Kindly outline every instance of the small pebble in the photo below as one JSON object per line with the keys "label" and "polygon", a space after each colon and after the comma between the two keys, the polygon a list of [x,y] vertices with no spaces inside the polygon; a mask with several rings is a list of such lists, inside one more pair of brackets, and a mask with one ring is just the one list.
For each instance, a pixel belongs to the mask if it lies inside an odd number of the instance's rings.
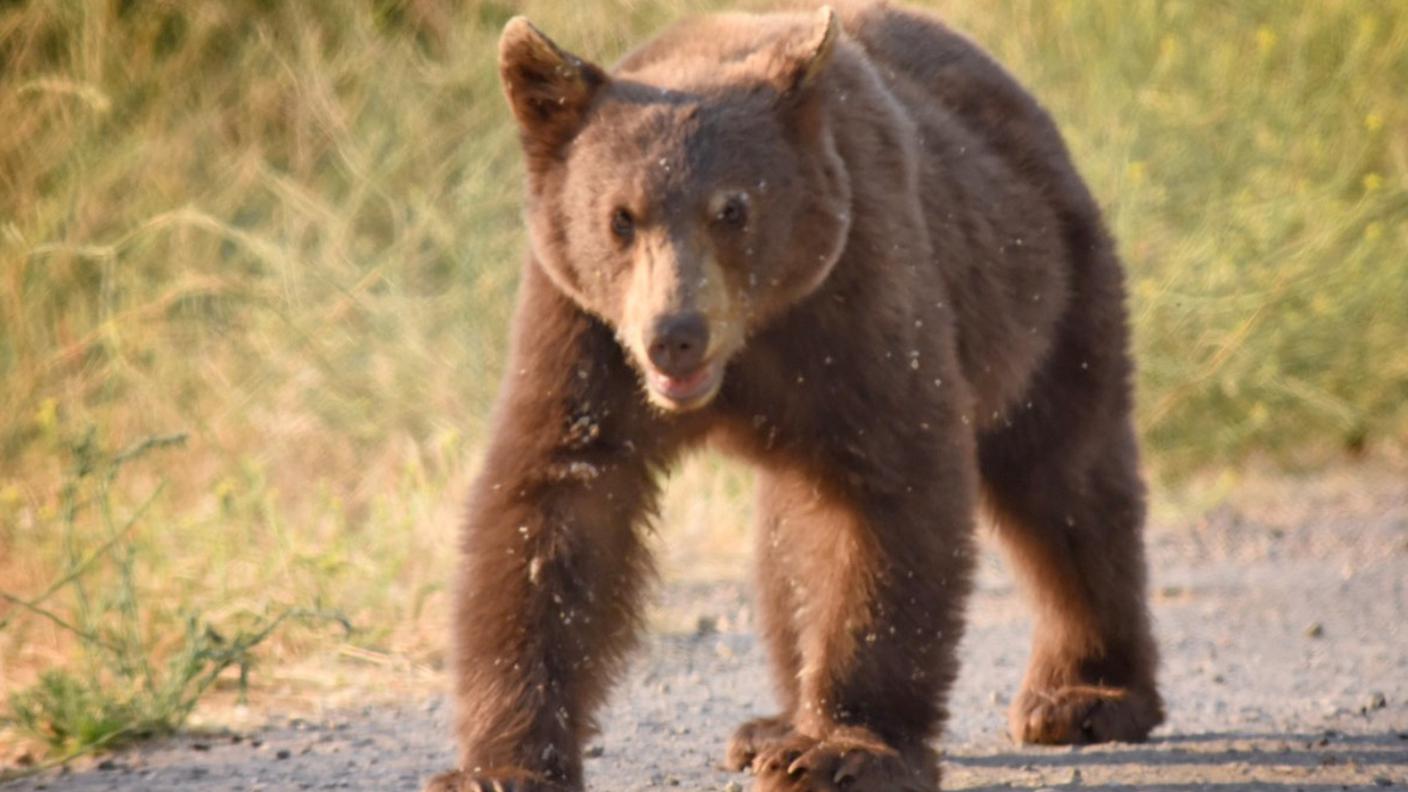
{"label": "small pebble", "polygon": [[1305,631],[1306,637],[1313,638],[1321,638],[1324,634],[1324,628],[1318,621],[1308,626]]}
{"label": "small pebble", "polygon": [[1370,712],[1386,708],[1387,704],[1386,696],[1381,692],[1376,691],[1369,694],[1360,708],[1361,713],[1366,714]]}

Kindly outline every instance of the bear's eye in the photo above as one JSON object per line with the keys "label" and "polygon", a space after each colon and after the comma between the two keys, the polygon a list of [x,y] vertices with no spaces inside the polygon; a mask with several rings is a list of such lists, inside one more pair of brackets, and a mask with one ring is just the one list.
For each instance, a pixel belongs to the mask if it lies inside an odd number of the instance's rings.
{"label": "bear's eye", "polygon": [[721,224],[731,227],[738,228],[744,226],[747,220],[747,204],[740,198],[735,196],[728,198],[718,212],[717,219]]}
{"label": "bear's eye", "polygon": [[621,243],[629,243],[633,238],[635,227],[635,220],[629,210],[622,208],[617,208],[612,214],[610,221],[611,232]]}

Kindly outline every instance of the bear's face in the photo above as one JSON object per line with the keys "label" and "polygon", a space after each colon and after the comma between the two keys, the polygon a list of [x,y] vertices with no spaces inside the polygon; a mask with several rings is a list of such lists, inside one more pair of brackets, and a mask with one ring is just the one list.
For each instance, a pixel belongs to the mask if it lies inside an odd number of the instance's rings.
{"label": "bear's face", "polygon": [[633,77],[614,78],[562,51],[524,21],[514,20],[505,32],[500,61],[506,89],[522,129],[529,175],[528,219],[535,256],[557,286],[582,307],[611,325],[639,373],[650,401],[664,410],[683,411],[707,405],[719,391],[727,364],[758,328],[817,289],[840,256],[849,226],[849,184],[821,112],[816,77],[830,53],[836,25],[828,13],[817,33],[794,51],[724,69],[716,80],[684,88]]}

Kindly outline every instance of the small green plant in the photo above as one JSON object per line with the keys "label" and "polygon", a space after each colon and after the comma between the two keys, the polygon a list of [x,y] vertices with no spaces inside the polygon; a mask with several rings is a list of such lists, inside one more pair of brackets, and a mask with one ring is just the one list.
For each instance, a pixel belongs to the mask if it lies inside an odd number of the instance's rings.
{"label": "small green plant", "polygon": [[65,571],[39,594],[26,598],[0,590],[0,599],[12,607],[0,622],[0,631],[16,626],[24,616],[45,620],[72,636],[77,647],[68,666],[45,671],[34,685],[9,695],[8,725],[47,744],[58,761],[134,740],[171,733],[182,726],[199,700],[226,671],[238,668],[238,684],[243,692],[254,657],[251,652],[283,622],[302,613],[290,608],[274,614],[247,614],[217,625],[197,612],[177,617],[185,627],[172,636],[170,617],[157,615],[167,604],[144,601],[139,581],[136,533],[146,511],[162,492],[160,484],[129,514],[119,519],[112,495],[114,482],[126,467],[153,452],[183,445],[184,435],[150,437],[117,454],[103,448],[91,429],[77,440],[64,443],[71,458],[71,470],[59,496],[60,508],[55,518],[65,552]]}

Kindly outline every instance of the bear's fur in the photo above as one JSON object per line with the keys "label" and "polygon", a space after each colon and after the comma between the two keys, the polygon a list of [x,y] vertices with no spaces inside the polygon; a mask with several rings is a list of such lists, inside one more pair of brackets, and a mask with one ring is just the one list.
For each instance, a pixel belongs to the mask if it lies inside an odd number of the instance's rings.
{"label": "bear's fur", "polygon": [[656,504],[659,473],[703,440],[755,463],[760,481],[757,568],[762,634],[771,651],[782,714],[742,725],[728,748],[730,766],[755,770],[758,790],[936,790],[939,774],[931,742],[944,723],[973,563],[974,510],[986,503],[1035,603],[1038,619],[1030,665],[1009,717],[1017,741],[1056,743],[1141,739],[1163,718],[1144,592],[1143,495],[1131,418],[1131,374],[1121,269],[1095,203],[1073,168],[1055,126],[1032,98],[977,47],[926,15],[874,3],[806,11],[711,16],[679,25],[626,57],[609,73],[562,50],[522,18],[508,23],[500,45],[501,76],[524,143],[531,252],[523,268],[510,360],[485,461],[470,501],[457,602],[454,675],[461,768],[431,780],[429,790],[563,790],[583,787],[581,749],[636,628],[649,560],[640,535]]}

